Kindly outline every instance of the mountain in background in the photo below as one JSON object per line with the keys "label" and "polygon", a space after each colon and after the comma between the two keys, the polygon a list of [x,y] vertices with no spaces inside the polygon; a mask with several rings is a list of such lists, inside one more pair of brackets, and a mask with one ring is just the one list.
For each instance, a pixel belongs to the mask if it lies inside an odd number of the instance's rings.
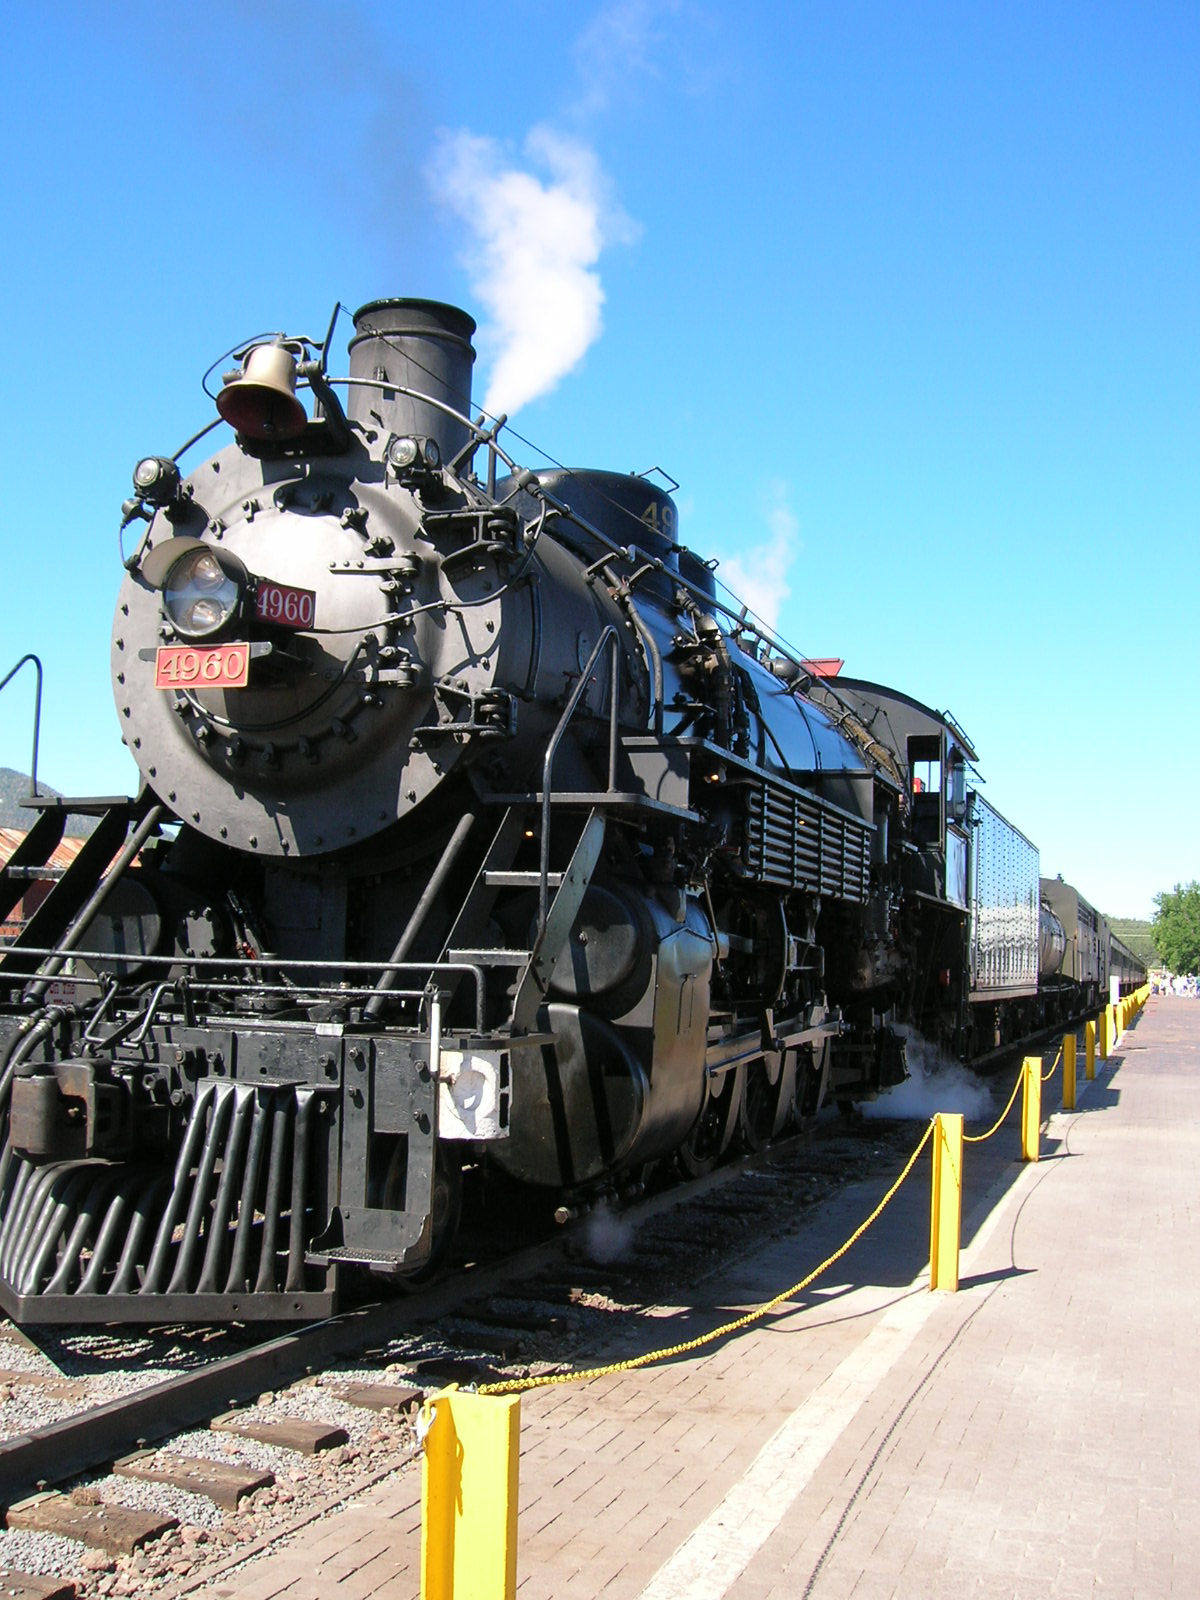
{"label": "mountain in background", "polygon": [[[28,831],[36,820],[38,811],[22,806],[19,801],[30,793],[30,780],[28,775],[3,766],[0,770],[0,827]],[[96,825],[96,817],[71,816],[67,820],[68,837],[81,837],[90,834]],[[39,779],[39,792],[54,796],[60,793]]]}
{"label": "mountain in background", "polygon": [[1109,918],[1112,933],[1148,966],[1155,966],[1161,964],[1161,959],[1154,944],[1152,924],[1145,920],[1120,918]]}

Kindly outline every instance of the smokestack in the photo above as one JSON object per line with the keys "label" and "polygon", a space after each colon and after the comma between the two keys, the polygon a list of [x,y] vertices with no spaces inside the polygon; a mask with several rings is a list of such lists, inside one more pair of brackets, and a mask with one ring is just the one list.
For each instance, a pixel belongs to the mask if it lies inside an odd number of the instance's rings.
{"label": "smokestack", "polygon": [[[367,303],[354,315],[355,334],[349,345],[351,377],[372,381],[350,386],[347,409],[351,418],[365,426],[381,427],[384,434],[413,435],[437,439],[444,460],[449,461],[470,437],[466,426],[429,401],[439,401],[466,416],[471,410],[471,374],[475,353],[470,341],[477,325],[467,313],[448,304],[420,299],[383,299]],[[399,389],[413,390],[422,399],[399,393]]]}

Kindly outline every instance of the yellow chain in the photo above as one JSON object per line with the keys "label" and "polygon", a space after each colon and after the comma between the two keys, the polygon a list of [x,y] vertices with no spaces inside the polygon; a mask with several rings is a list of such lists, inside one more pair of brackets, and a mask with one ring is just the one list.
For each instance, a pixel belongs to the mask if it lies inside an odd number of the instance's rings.
{"label": "yellow chain", "polygon": [[987,1132],[979,1135],[964,1135],[964,1143],[973,1143],[984,1142],[998,1132],[1012,1107],[1017,1093],[1021,1086],[1023,1073],[1019,1072],[1008,1101],[1004,1109],[997,1120]]}
{"label": "yellow chain", "polygon": [[1054,1076],[1062,1057],[1062,1049],[1060,1045],[1059,1050],[1051,1067],[1048,1073],[1044,1074],[1041,1079],[1042,1084],[1047,1082]]}
{"label": "yellow chain", "polygon": [[750,1312],[709,1332],[667,1347],[603,1366],[577,1371],[499,1381],[478,1386],[478,1393],[494,1395],[565,1383],[586,1382],[609,1374],[637,1369],[659,1361],[685,1354],[748,1326],[803,1291],[819,1276],[842,1257],[878,1218],[908,1176],[932,1134],[934,1125],[931,1121],[900,1174],[871,1213],[841,1246],[805,1277]]}
{"label": "yellow chain", "polygon": [[[1023,1067],[1017,1077],[1007,1103],[996,1122],[984,1133],[976,1135],[964,1135],[964,1143],[983,1143],[999,1131],[1012,1107],[1023,1080]],[[1040,1081],[1045,1084],[1052,1078],[1057,1069],[1062,1057],[1061,1046],[1049,1071],[1042,1076]]]}

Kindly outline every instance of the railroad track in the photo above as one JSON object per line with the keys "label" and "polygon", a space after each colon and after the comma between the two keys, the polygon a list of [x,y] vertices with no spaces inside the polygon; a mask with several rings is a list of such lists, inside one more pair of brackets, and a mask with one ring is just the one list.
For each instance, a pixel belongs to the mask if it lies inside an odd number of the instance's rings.
{"label": "railroad track", "polygon": [[[60,1392],[63,1415],[0,1441],[0,1498],[9,1531],[0,1535],[0,1587],[15,1600],[185,1592],[220,1568],[251,1557],[259,1547],[404,1466],[416,1452],[411,1415],[422,1396],[453,1381],[465,1384],[572,1369],[610,1358],[656,1305],[685,1303],[689,1288],[730,1259],[796,1227],[798,1218],[841,1185],[868,1175],[912,1148],[912,1123],[829,1121],[815,1130],[611,1214],[600,1211],[488,1265],[471,1266],[414,1294],[359,1307],[318,1324],[235,1349],[228,1329],[161,1336],[146,1360],[167,1355],[185,1369],[96,1403],[94,1389],[72,1366],[69,1350],[99,1338],[119,1349],[131,1336],[84,1333],[39,1346],[55,1353],[34,1383]],[[0,1429],[8,1406],[20,1399],[21,1375],[3,1364],[16,1330],[0,1328]],[[65,1587],[14,1572],[22,1560],[43,1573],[48,1564],[70,1574]]]}

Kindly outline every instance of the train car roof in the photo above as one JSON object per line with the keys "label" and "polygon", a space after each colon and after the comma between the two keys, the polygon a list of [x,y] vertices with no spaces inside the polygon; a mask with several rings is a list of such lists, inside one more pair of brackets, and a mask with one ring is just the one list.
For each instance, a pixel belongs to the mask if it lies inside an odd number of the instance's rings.
{"label": "train car roof", "polygon": [[823,680],[822,685],[836,695],[842,688],[861,695],[867,700],[890,701],[905,705],[937,726],[949,730],[971,763],[977,762],[978,757],[972,743],[961,727],[948,711],[939,711],[921,702],[906,692],[867,680],[839,675],[837,677]]}
{"label": "train car roof", "polygon": [[1039,882],[1043,892],[1048,889],[1054,891],[1066,891],[1074,895],[1078,903],[1089,909],[1098,920],[1103,914],[1087,897],[1072,884],[1066,881],[1061,873],[1053,877],[1043,876]]}

